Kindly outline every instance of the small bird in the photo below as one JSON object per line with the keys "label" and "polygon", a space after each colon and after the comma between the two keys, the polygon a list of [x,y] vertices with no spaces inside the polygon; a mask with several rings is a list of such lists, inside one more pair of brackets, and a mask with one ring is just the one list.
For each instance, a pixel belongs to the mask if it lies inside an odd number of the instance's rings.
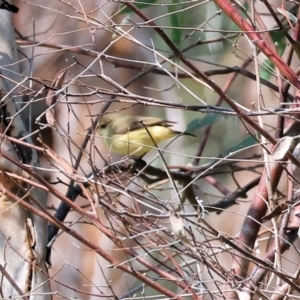
{"label": "small bird", "polygon": [[135,116],[118,113],[107,113],[101,117],[97,125],[97,131],[102,138],[105,144],[110,147],[110,151],[117,153],[130,156],[134,155],[140,157],[148,152],[161,142],[168,139],[182,134],[195,137],[194,135],[184,132],[176,131],[170,128],[175,122],[168,121],[153,117]]}

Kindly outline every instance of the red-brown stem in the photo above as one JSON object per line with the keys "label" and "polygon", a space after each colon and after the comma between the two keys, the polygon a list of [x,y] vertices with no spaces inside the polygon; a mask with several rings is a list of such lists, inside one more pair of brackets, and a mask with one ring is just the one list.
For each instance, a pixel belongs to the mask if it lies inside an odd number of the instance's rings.
{"label": "red-brown stem", "polygon": [[245,32],[251,41],[269,58],[280,71],[288,80],[292,84],[298,89],[300,89],[300,83],[295,73],[284,61],[265,41],[261,36],[248,22],[239,15],[234,5],[233,6],[231,1],[223,0],[213,0],[228,16],[241,30]]}

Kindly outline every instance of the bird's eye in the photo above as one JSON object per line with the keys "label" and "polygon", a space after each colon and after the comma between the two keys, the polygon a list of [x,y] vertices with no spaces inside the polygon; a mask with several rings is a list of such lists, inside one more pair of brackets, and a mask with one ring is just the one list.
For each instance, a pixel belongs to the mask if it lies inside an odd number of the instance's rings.
{"label": "bird's eye", "polygon": [[107,124],[103,123],[104,124],[100,124],[100,129],[105,129],[107,126]]}

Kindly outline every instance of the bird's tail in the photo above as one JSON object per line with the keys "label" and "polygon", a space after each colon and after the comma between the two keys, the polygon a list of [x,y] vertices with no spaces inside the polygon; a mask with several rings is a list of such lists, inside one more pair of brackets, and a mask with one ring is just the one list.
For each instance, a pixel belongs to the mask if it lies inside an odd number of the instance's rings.
{"label": "bird's tail", "polygon": [[189,136],[195,138],[196,138],[198,137],[190,133],[186,132],[175,131],[176,134],[180,135],[184,135]]}

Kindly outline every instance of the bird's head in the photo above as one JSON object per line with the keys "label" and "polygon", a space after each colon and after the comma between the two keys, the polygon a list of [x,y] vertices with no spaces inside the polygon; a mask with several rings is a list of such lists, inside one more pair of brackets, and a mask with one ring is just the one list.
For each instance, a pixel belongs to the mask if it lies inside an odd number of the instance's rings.
{"label": "bird's head", "polygon": [[100,136],[107,137],[111,137],[114,133],[115,135],[114,129],[114,125],[113,127],[114,121],[114,115],[112,114],[104,114],[99,121],[97,126],[97,130],[100,135]]}

